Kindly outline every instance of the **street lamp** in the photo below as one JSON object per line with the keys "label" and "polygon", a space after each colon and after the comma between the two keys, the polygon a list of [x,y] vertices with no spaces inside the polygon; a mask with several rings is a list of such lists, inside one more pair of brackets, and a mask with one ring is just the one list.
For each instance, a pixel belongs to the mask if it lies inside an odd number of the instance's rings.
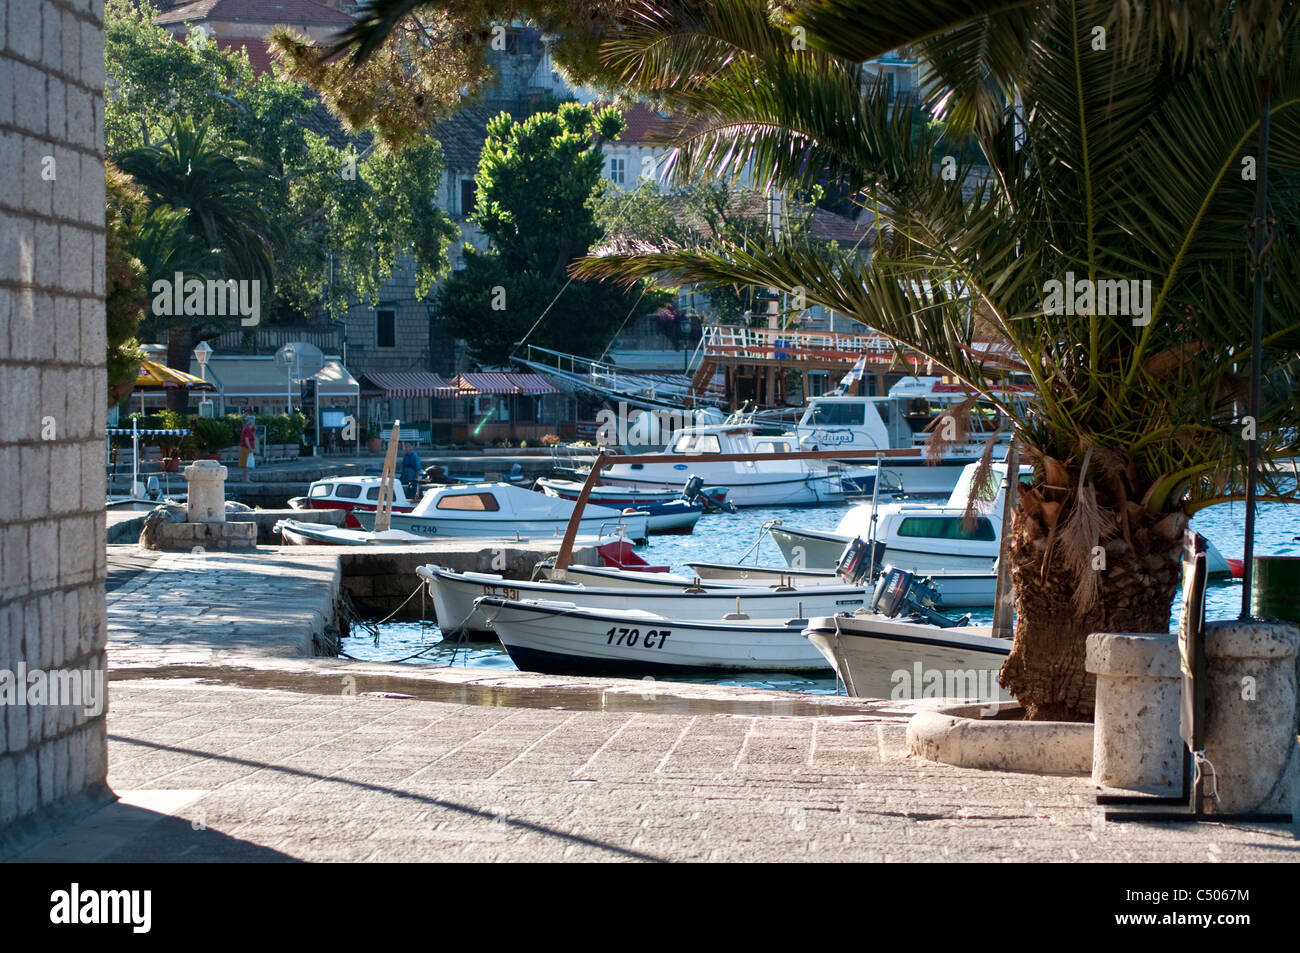
{"label": "street lamp", "polygon": [[[194,348],[193,355],[200,368],[202,380],[206,383],[206,365],[212,353],[213,349],[206,341],[202,341]],[[204,417],[213,417],[213,402],[204,394],[199,403],[199,416]]]}

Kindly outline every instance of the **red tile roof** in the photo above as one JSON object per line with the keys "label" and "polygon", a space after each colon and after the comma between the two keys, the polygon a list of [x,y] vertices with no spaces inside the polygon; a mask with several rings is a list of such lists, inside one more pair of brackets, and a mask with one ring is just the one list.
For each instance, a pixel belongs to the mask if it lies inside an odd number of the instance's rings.
{"label": "red tile roof", "polygon": [[255,74],[259,75],[272,73],[272,65],[275,61],[265,40],[239,37],[235,38],[224,38],[218,37],[216,41],[218,47],[221,51],[246,49],[250,62]]}
{"label": "red tile roof", "polygon": [[155,18],[155,23],[163,25],[207,20],[251,22],[297,26],[344,26],[353,23],[353,17],[316,0],[191,0],[191,2],[178,4]]}

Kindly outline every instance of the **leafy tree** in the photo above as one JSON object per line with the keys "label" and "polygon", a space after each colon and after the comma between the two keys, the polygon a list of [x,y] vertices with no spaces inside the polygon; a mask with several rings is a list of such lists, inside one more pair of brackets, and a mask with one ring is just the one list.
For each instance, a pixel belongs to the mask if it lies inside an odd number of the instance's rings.
{"label": "leafy tree", "polygon": [[[136,340],[137,329],[148,305],[144,266],[130,251],[136,237],[130,221],[143,215],[146,201],[142,193],[131,184],[130,179],[110,164],[106,164],[106,232],[105,247],[106,277],[105,284],[108,402],[111,408],[129,396],[143,357]],[[123,212],[124,208],[135,208],[135,216]]]}
{"label": "leafy tree", "polygon": [[[356,24],[344,31],[334,45],[314,46],[285,28],[272,33],[272,43],[285,60],[291,75],[311,86],[351,131],[373,130],[388,145],[399,147],[428,128],[431,121],[462,106],[467,89],[472,93],[493,78],[485,59],[489,50],[505,48],[507,25],[528,21],[548,36],[552,61],[576,83],[595,82],[608,75],[599,62],[598,46],[607,30],[637,7],[637,0],[591,0],[577,5],[570,0],[471,0],[450,4],[436,0],[378,0],[361,9]],[[334,55],[347,48],[357,55],[342,58]]]}
{"label": "leafy tree", "polygon": [[[807,31],[808,49],[797,49],[789,29],[762,0],[721,0],[693,10],[659,8],[609,42],[607,56],[630,87],[671,101],[679,123],[679,170],[734,173],[747,165],[788,189],[828,179],[880,210],[886,230],[870,263],[796,240],[716,241],[684,250],[609,255],[582,263],[578,276],[802,287],[809,301],[855,317],[929,359],[1000,409],[1034,469],[1034,483],[1020,497],[1008,546],[1017,614],[1014,645],[1000,678],[1036,718],[1086,718],[1092,713],[1094,685],[1082,666],[1087,633],[1167,631],[1183,528],[1197,509],[1243,496],[1250,437],[1265,461],[1295,455],[1298,418],[1295,377],[1300,330],[1300,73],[1281,66],[1300,60],[1300,26],[1290,5],[1075,2],[1052,3],[814,0],[798,6],[794,21]],[[991,175],[964,198],[965,166],[953,182],[934,173],[935,133],[859,81],[859,62],[914,43],[935,81],[930,93],[951,133],[973,131]],[[1272,275],[1264,303],[1264,407],[1259,420],[1244,420],[1252,324],[1251,252],[1241,228],[1254,217],[1255,182],[1242,180],[1242,158],[1259,148],[1261,77],[1271,82]],[[1092,282],[1123,280],[1134,297],[1117,315],[1118,288],[1056,308],[1051,284],[1071,277]],[[1261,469],[1262,499],[1295,500],[1278,470]],[[1033,382],[1033,394],[1014,402],[1001,384],[1008,365]],[[998,332],[991,347],[971,337],[975,310]],[[1109,43],[1098,49],[1095,28],[1105,24]]]}
{"label": "leafy tree", "polygon": [[561,350],[600,353],[632,311],[651,311],[667,297],[657,292],[631,294],[611,285],[568,280],[567,267],[603,237],[590,205],[603,165],[601,146],[624,128],[621,116],[610,107],[597,114],[589,107],[571,103],[517,123],[505,112],[490,120],[476,178],[478,204],[472,217],[493,243],[486,254],[465,248],[465,268],[439,286],[439,308],[449,331],[467,342],[476,360],[489,364],[505,363],[517,343],[537,324],[530,342]]}
{"label": "leafy tree", "polygon": [[[294,319],[321,311],[338,316],[357,298],[373,301],[399,258],[409,254],[415,258],[418,292],[423,294],[448,267],[447,246],[456,232],[453,222],[434,205],[443,161],[439,144],[423,130],[407,139],[402,150],[360,141],[339,146],[312,132],[306,121],[319,106],[307,86],[282,76],[256,75],[243,51],[223,50],[197,29],[180,42],[152,22],[152,7],[127,0],[108,0],[105,13],[106,100],[105,111],[106,152],[111,159],[141,149],[164,148],[178,118],[207,131],[205,143],[215,152],[255,170],[253,197],[262,216],[292,241],[272,242],[272,281],[263,290],[263,320]],[[176,225],[161,215],[141,228],[140,241],[148,243],[148,255],[140,254],[152,275],[173,273],[174,267],[155,272],[152,265],[184,260],[195,273],[218,266],[209,257],[167,243],[177,238]]]}

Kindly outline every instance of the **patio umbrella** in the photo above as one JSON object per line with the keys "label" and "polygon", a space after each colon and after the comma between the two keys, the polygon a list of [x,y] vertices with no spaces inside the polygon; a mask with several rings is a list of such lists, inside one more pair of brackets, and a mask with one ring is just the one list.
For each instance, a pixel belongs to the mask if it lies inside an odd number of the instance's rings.
{"label": "patio umbrella", "polygon": [[215,385],[187,372],[176,369],[156,361],[145,359],[139,368],[133,390],[141,392],[141,413],[144,413],[143,394],[147,391],[162,391],[176,389],[211,391],[217,390]]}

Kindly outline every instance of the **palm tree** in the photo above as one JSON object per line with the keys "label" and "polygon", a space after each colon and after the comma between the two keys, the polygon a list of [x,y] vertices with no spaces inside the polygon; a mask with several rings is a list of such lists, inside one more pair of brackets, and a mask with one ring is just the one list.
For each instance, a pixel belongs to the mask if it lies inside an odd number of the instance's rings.
{"label": "palm tree", "polygon": [[[148,217],[138,224],[138,240],[134,249],[152,281],[181,271],[189,277],[220,277],[260,281],[264,300],[269,295],[274,272],[275,250],[284,243],[281,229],[267,215],[258,195],[264,193],[269,171],[262,162],[250,156],[248,145],[238,142],[218,142],[205,123],[197,126],[187,119],[175,121],[167,140],[123,153],[115,160],[118,167],[130,176],[150,200]],[[187,367],[196,327],[192,322],[173,315],[168,326],[168,364]],[[182,410],[187,396],[182,392],[169,392],[169,407]]]}
{"label": "palm tree", "polygon": [[[774,286],[858,319],[929,359],[999,408],[1034,468],[1033,485],[1020,495],[1008,548],[1017,614],[1014,647],[1000,678],[1036,718],[1089,718],[1095,689],[1082,664],[1088,632],[1167,632],[1183,531],[1195,510],[1242,496],[1252,438],[1263,460],[1295,453],[1294,357],[1300,337],[1300,72],[1275,68],[1300,58],[1300,34],[1291,5],[1271,6],[1263,20],[1253,5],[1207,4],[1182,19],[1167,17],[1169,4],[813,0],[785,22],[759,0],[720,0],[705,7],[646,7],[605,45],[606,62],[627,84],[669,105],[676,117],[674,158],[679,175],[753,170],[758,178],[791,191],[826,179],[846,188],[879,215],[880,237],[871,262],[786,239],[651,250],[613,248],[578,265],[579,277]],[[1256,421],[1245,414],[1250,354],[1252,256],[1242,227],[1252,219],[1255,183],[1243,175],[1259,156],[1259,78],[1271,74],[1272,279],[1264,303],[1264,409]],[[902,45],[913,45],[930,71],[930,97],[955,130],[971,130],[988,165],[985,177],[961,167],[953,180],[942,175],[944,143],[862,75],[859,63]],[[1033,397],[1012,402],[1003,384],[1008,366],[1033,381]],[[1262,499],[1296,499],[1283,481],[1264,472]],[[992,345],[973,339],[971,313],[997,331]]]}

